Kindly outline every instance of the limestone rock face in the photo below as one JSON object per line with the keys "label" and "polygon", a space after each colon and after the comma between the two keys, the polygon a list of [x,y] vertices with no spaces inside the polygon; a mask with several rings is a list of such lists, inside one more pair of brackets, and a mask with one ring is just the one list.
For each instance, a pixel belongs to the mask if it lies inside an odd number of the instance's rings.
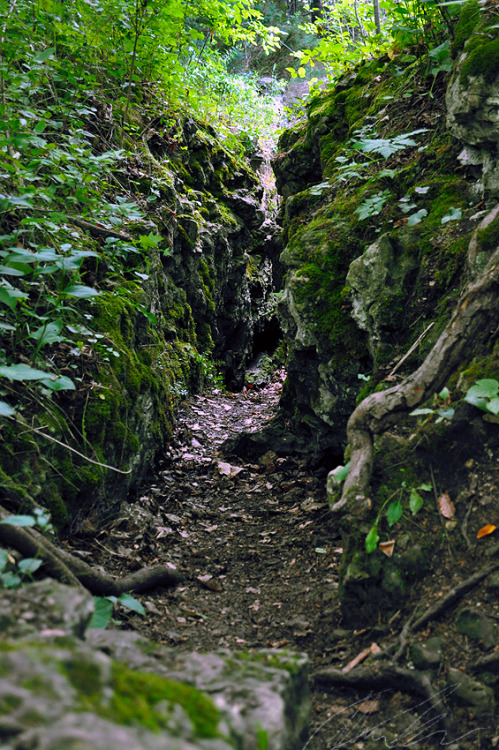
{"label": "limestone rock face", "polygon": [[368,348],[375,364],[397,326],[397,314],[401,312],[400,307],[407,294],[407,284],[408,280],[419,264],[419,259],[412,251],[406,252],[403,245],[395,245],[390,239],[386,233],[368,247],[362,256],[351,263],[346,279],[346,284],[351,288],[352,306],[352,316],[360,328],[368,333]]}
{"label": "limestone rock face", "polygon": [[[226,651],[215,654],[185,654],[152,642],[132,632],[89,630],[81,640],[93,605],[92,597],[52,581],[45,581],[14,592],[0,591],[0,618],[3,625],[10,610],[13,614],[6,630],[2,627],[0,639],[0,729],[4,750],[34,747],[46,750],[108,750],[117,746],[133,750],[160,750],[166,747],[176,750],[256,750],[266,738],[267,746],[279,750],[300,750],[306,742],[310,707],[306,655],[265,650],[239,654]],[[16,616],[22,621],[17,630],[11,625]],[[45,596],[45,612],[39,608],[40,596]],[[27,602],[32,605],[28,616]]]}
{"label": "limestone rock face", "polygon": [[[451,80],[446,93],[447,124],[453,136],[462,142],[463,148],[458,158],[463,166],[475,168],[478,179],[477,191],[481,191],[482,195],[499,196],[499,159],[498,155],[499,137],[499,70],[497,62],[497,44],[493,47],[490,35],[485,36],[479,47],[475,44],[482,29],[478,28],[475,35],[465,43],[454,67]],[[495,71],[493,60],[495,54]]]}
{"label": "limestone rock face", "polygon": [[[278,189],[284,200],[282,213],[284,249],[280,258],[286,270],[284,293],[278,310],[289,351],[288,373],[278,417],[316,459],[334,461],[346,446],[346,423],[360,397],[374,389],[389,374],[419,336],[431,331],[415,354],[406,361],[406,367],[416,369],[468,277],[478,272],[494,247],[498,219],[493,207],[499,194],[499,79],[497,63],[499,48],[487,25],[495,23],[494,16],[468,4],[458,24],[448,85],[436,87],[430,127],[406,133],[408,149],[397,146],[406,122],[417,121],[421,98],[427,96],[426,84],[414,66],[395,70],[387,57],[366,64],[315,96],[308,105],[307,118],[283,134],[274,164]],[[405,106],[394,118],[402,98]],[[414,113],[407,111],[414,96]]]}

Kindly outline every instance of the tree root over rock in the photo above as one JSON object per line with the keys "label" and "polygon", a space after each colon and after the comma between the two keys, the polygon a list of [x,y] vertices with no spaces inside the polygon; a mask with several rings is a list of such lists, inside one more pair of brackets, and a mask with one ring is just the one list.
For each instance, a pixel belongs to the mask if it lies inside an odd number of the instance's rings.
{"label": "tree root over rock", "polygon": [[344,484],[341,499],[330,508],[333,513],[347,513],[355,518],[362,518],[370,509],[369,488],[372,473],[374,453],[374,435],[382,433],[406,414],[441,389],[449,377],[464,359],[467,351],[474,343],[488,337],[496,330],[499,313],[499,247],[491,257],[481,276],[466,288],[449,322],[421,366],[401,383],[383,392],[371,394],[359,404],[350,417],[347,427],[348,442],[351,448],[350,470]]}
{"label": "tree root over rock", "polygon": [[[153,566],[139,570],[119,579],[113,577],[87,564],[54,544],[41,534],[32,528],[15,526],[8,523],[0,523],[0,542],[15,549],[23,555],[43,560],[46,572],[63,583],[90,591],[94,595],[106,596],[111,595],[118,596],[127,592],[140,593],[158,586],[170,587],[177,584],[182,580],[182,576],[176,569],[163,565]],[[0,520],[6,520],[10,514],[0,505]]]}

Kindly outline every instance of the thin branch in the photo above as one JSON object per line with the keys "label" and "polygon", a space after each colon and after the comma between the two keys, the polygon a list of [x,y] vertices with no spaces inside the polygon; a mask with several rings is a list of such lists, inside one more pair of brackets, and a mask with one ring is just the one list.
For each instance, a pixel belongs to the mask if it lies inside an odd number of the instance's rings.
{"label": "thin branch", "polygon": [[[23,423],[24,428],[49,440],[74,453],[88,462],[103,468],[122,474],[127,475],[131,473],[132,469],[124,471],[92,459],[63,442],[41,431],[42,428],[33,428]],[[15,420],[15,418],[10,417]]]}

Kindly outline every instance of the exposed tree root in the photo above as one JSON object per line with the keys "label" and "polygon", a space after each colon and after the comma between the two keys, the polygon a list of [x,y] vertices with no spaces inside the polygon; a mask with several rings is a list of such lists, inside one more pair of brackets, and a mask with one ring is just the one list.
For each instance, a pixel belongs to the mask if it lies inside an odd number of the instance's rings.
{"label": "exposed tree root", "polygon": [[[415,613],[411,614],[401,630],[397,643],[393,644],[374,657],[371,665],[354,668],[347,672],[331,667],[322,668],[313,674],[314,680],[320,684],[379,689],[391,688],[423,695],[437,716],[439,724],[449,734],[450,727],[447,721],[445,709],[442,699],[445,691],[437,691],[433,686],[428,673],[400,667],[397,663],[402,657],[406,648],[409,634],[419,629],[438,616],[487,576],[499,568],[499,560],[468,578],[453,588],[444,596],[431,606],[419,617],[415,620]],[[499,671],[499,653],[495,652],[484,657],[471,667],[472,671]]]}
{"label": "exposed tree root", "polygon": [[[93,594],[102,596],[111,595],[119,596],[126,592],[140,593],[158,586],[170,586],[178,584],[182,579],[181,574],[175,569],[160,565],[142,569],[119,579],[113,577],[89,565],[85,562],[56,546],[33,528],[15,526],[3,522],[0,526],[0,542],[15,549],[23,555],[42,559],[47,573],[64,583],[81,588],[85,588]],[[0,505],[0,520],[6,519],[10,514]]]}
{"label": "exposed tree root", "polygon": [[442,698],[442,691],[437,691],[433,686],[427,673],[403,668],[397,665],[375,663],[371,666],[358,668],[346,673],[339,669],[331,668],[324,668],[315,672],[313,676],[315,682],[324,685],[333,685],[356,688],[371,688],[377,690],[384,690],[388,688],[423,696],[428,705],[434,712],[441,728],[448,736],[450,732],[450,726],[447,720],[445,707]]}
{"label": "exposed tree root", "polygon": [[382,432],[442,388],[449,377],[465,358],[467,350],[477,341],[483,340],[496,330],[499,313],[499,247],[493,254],[481,276],[466,288],[449,322],[423,363],[415,372],[398,385],[383,392],[371,394],[359,404],[350,417],[347,428],[347,435],[351,450],[350,471],[345,481],[341,499],[331,507],[332,512],[348,513],[357,518],[364,516],[371,506],[368,497],[374,457],[373,436]]}

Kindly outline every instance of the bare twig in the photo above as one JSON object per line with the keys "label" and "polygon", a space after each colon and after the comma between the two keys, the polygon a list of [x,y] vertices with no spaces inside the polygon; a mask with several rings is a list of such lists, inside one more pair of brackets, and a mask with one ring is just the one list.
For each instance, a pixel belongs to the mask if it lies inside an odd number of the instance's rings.
{"label": "bare twig", "polygon": [[387,377],[387,380],[391,379],[395,373],[403,363],[412,353],[417,347],[421,341],[427,334],[434,325],[433,321],[423,332],[413,344],[407,352],[399,361]]}

